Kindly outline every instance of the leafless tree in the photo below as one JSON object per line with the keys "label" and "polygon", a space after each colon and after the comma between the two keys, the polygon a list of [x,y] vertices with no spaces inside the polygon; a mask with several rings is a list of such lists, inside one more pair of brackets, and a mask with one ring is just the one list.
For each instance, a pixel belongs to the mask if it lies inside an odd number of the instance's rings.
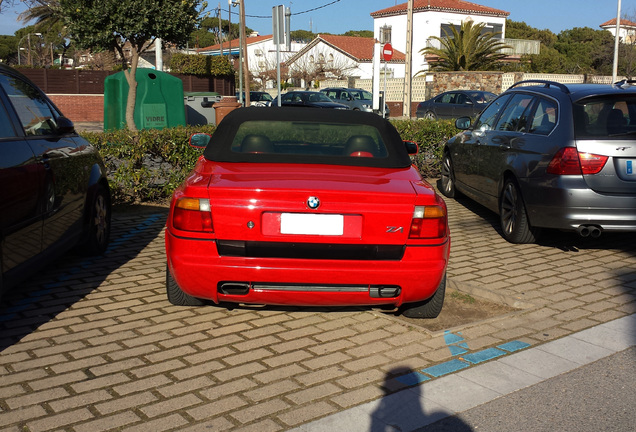
{"label": "leafless tree", "polygon": [[252,76],[252,85],[256,84],[258,86],[258,90],[264,90],[268,81],[275,81],[277,78],[277,68],[276,61],[265,53],[261,53],[259,52],[249,58],[250,72]]}
{"label": "leafless tree", "polygon": [[628,28],[626,25],[627,33],[625,37],[621,38],[619,48],[619,72],[625,75],[629,80],[636,75],[636,29],[630,26],[636,23],[636,11],[632,11],[624,16],[622,19],[631,24]]}
{"label": "leafless tree", "polygon": [[310,87],[312,82],[328,79],[346,79],[358,66],[356,62],[349,58],[341,55],[336,55],[326,50],[314,49],[297,58],[289,66],[289,74],[292,79],[299,82],[300,85],[304,84],[306,88]]}

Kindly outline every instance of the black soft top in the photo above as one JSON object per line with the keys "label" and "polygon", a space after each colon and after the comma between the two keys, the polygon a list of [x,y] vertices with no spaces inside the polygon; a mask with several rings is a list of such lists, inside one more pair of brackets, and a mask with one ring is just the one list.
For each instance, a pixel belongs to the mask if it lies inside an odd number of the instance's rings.
{"label": "black soft top", "polygon": [[[356,111],[308,108],[280,107],[250,107],[236,109],[227,115],[219,124],[203,154],[206,159],[219,162],[288,163],[344,165],[389,168],[408,168],[412,163],[401,138],[395,128],[386,120],[375,114]],[[254,125],[262,125],[263,132],[283,150],[252,152],[241,151],[239,143],[244,140],[245,130],[249,130],[249,138],[259,134]],[[346,146],[347,141],[360,140],[361,133],[372,137],[376,145],[380,148],[373,157],[350,157],[342,152]],[[318,143],[312,140],[314,134],[306,133],[315,129],[327,131]],[[318,147],[322,150],[315,152],[306,150],[306,154],[302,154],[301,150]],[[276,123],[281,125],[280,131],[272,134],[271,130],[276,130]],[[303,134],[308,142],[302,141]]]}

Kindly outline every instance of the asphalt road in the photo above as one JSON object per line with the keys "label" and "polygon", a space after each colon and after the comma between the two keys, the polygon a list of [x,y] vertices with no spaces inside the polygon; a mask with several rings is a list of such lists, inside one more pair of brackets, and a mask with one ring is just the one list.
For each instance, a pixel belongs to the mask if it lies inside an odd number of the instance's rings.
{"label": "asphalt road", "polygon": [[544,432],[598,432],[602,431],[623,432],[633,432],[636,428],[636,346],[572,371],[503,397],[422,428],[417,432],[452,432],[475,431],[500,432],[521,431]]}

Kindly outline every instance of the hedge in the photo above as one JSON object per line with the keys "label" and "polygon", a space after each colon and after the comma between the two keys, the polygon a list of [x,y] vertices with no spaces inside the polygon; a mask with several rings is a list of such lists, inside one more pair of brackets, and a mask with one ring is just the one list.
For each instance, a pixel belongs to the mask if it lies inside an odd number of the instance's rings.
{"label": "hedge", "polygon": [[[174,190],[186,177],[203,151],[189,146],[189,136],[196,132],[212,133],[215,129],[214,125],[178,127],[160,130],[150,129],[134,133],[124,130],[100,133],[96,132],[82,132],[81,135],[97,147],[101,154],[107,168],[114,203],[148,202],[166,202]],[[450,121],[421,120],[391,120],[403,139],[419,143],[420,151],[414,158],[415,164],[425,179],[438,177],[443,144],[458,131]]]}

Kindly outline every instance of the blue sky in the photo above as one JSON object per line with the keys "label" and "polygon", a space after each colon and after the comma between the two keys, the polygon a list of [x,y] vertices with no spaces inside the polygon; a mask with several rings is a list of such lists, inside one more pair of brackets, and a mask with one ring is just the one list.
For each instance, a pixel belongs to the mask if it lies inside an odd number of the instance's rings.
{"label": "blue sky", "polygon": [[[401,0],[296,0],[289,1],[261,0],[245,0],[247,20],[247,25],[261,34],[271,34],[271,7],[282,4],[292,9],[292,30],[312,30],[316,32],[343,33],[349,30],[372,30],[371,12],[406,2]],[[510,19],[516,21],[524,21],[531,26],[540,29],[548,29],[556,33],[576,27],[590,27],[598,30],[600,24],[616,16],[618,0],[472,0],[472,2],[510,12]],[[24,9],[20,3],[17,8],[3,9],[0,15],[0,34],[12,34],[25,25],[17,21],[17,14]],[[622,15],[632,16],[636,22],[636,0],[622,0]],[[228,0],[220,0],[223,11],[223,18],[227,19]],[[208,0],[209,10],[219,7],[219,0]],[[235,14],[231,21],[238,21]],[[238,7],[234,7],[233,11],[238,12]]]}

